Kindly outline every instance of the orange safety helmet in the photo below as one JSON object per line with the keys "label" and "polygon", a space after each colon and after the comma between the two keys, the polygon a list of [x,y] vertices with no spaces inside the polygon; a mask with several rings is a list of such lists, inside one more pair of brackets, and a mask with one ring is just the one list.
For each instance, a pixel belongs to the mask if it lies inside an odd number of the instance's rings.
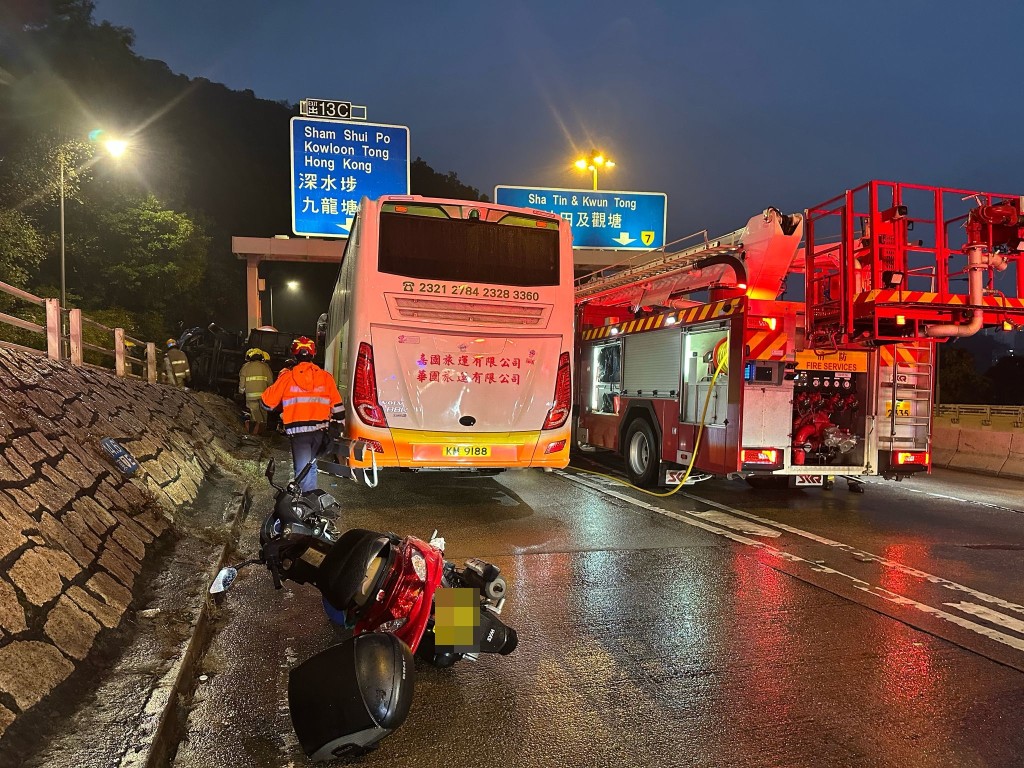
{"label": "orange safety helmet", "polygon": [[296,357],[302,354],[307,354],[311,357],[315,356],[316,352],[315,342],[311,339],[305,336],[301,336],[293,341],[291,348],[291,355]]}

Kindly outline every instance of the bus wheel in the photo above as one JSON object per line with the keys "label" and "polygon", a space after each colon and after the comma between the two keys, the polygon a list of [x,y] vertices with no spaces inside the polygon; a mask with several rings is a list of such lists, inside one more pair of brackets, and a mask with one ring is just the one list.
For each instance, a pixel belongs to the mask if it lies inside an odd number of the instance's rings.
{"label": "bus wheel", "polygon": [[625,448],[626,470],[631,482],[638,487],[650,488],[656,485],[660,456],[653,429],[647,420],[642,418],[636,418],[630,425],[626,434]]}

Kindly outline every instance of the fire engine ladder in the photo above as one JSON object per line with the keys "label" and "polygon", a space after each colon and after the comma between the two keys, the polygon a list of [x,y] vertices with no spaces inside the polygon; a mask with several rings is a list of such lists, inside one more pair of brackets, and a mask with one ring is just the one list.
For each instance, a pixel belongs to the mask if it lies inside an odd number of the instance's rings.
{"label": "fire engine ladder", "polygon": [[[666,245],[661,248],[646,252],[580,277],[576,280],[575,293],[577,303],[609,297],[621,289],[638,284],[675,277],[699,268],[710,258],[738,254],[743,251],[742,239],[747,230],[743,228],[712,241],[707,239],[707,230],[703,231]],[[704,242],[671,253],[668,249],[694,237],[704,235]]]}
{"label": "fire engine ladder", "polygon": [[889,404],[884,407],[878,435],[879,449],[891,451],[927,451],[929,444],[934,404],[933,342],[906,342],[890,346],[893,361],[891,370],[880,370],[880,399]]}

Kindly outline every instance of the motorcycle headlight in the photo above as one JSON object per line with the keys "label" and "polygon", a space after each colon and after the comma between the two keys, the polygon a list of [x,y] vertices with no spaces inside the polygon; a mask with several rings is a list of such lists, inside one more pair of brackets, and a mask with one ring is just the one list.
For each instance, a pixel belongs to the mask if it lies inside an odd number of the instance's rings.
{"label": "motorcycle headlight", "polygon": [[427,576],[427,569],[425,559],[422,554],[415,550],[412,554],[410,559],[414,570],[417,576],[420,580],[425,581]]}

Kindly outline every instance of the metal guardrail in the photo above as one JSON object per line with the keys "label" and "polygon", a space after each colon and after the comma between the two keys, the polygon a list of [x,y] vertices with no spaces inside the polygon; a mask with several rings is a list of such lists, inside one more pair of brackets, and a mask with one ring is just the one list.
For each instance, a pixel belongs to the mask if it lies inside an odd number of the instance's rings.
{"label": "metal guardrail", "polygon": [[[123,328],[111,328],[82,315],[80,309],[62,309],[57,298],[42,298],[0,281],[0,292],[26,303],[44,309],[44,324],[0,312],[0,323],[44,336],[45,347],[40,349],[0,339],[0,346],[43,355],[56,360],[68,360],[75,365],[88,365],[84,359],[84,352],[89,351],[111,361],[117,376],[141,379],[152,383],[158,381],[157,352],[155,343],[142,341],[126,334]],[[83,325],[99,331],[104,337],[109,333],[110,347],[83,341],[82,336]]]}
{"label": "metal guardrail", "polygon": [[1011,406],[960,404],[935,404],[935,415],[939,417],[949,417],[952,423],[957,424],[966,416],[974,420],[980,418],[980,423],[984,426],[990,426],[995,419],[1012,421],[1014,428],[1024,427],[1024,406]]}

